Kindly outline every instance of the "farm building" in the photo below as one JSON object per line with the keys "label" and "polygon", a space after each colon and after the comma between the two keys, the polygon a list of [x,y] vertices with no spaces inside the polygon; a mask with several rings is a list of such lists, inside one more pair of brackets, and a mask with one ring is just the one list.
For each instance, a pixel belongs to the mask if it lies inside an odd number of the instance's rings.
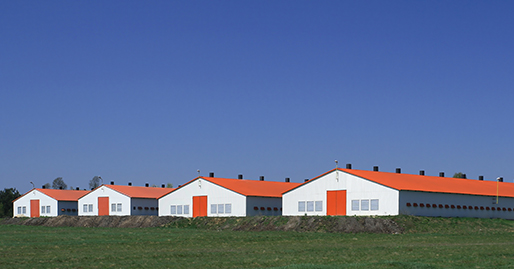
{"label": "farm building", "polygon": [[[514,183],[478,180],[444,177],[443,173],[438,176],[425,176],[422,170],[419,175],[402,174],[398,168],[396,173],[379,172],[377,167],[372,171],[345,169],[335,169],[310,180],[297,187],[283,193],[283,215],[396,215],[400,214],[422,216],[499,218],[514,219]],[[499,197],[497,203],[497,192]]]}
{"label": "farm building", "polygon": [[72,215],[76,216],[78,213],[77,203],[78,205],[78,198],[88,193],[90,191],[72,190],[49,189],[41,188],[34,188],[28,192],[13,201],[13,213],[14,217],[53,217],[61,215]]}
{"label": "farm building", "polygon": [[263,177],[259,180],[247,180],[243,179],[241,174],[238,179],[217,178],[211,173],[210,177],[199,177],[192,180],[168,194],[159,199],[159,216],[166,216],[170,215],[175,216],[191,217],[206,216],[212,217],[231,216],[249,216],[262,215],[273,216],[282,215],[282,193],[287,190],[296,187],[299,183],[264,181]]}
{"label": "farm building", "polygon": [[158,215],[158,198],[172,191],[172,188],[145,187],[116,185],[112,181],[110,185],[102,185],[93,190],[89,193],[83,196],[78,199],[78,211],[80,216],[93,216],[114,215],[118,216],[131,215]]}

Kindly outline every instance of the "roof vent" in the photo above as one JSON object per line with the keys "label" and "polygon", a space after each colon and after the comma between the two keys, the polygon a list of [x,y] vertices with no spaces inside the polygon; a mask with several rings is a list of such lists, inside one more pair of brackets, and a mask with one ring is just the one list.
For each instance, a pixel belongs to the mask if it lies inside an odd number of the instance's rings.
{"label": "roof vent", "polygon": [[241,174],[239,174],[238,177],[238,179],[243,179],[243,175]]}
{"label": "roof vent", "polygon": [[264,181],[264,176],[260,176],[260,181]]}
{"label": "roof vent", "polygon": [[463,179],[467,179],[467,178],[466,174],[462,174],[461,178]]}
{"label": "roof vent", "polygon": [[425,171],[424,170],[420,170],[419,173],[419,175],[425,175]]}
{"label": "roof vent", "polygon": [[79,190],[79,187],[76,187],[76,190]]}
{"label": "roof vent", "polygon": [[346,169],[352,169],[352,164],[348,163],[347,165],[346,163]]}
{"label": "roof vent", "polygon": [[400,173],[399,174],[401,173],[401,168],[396,168],[396,173]]}
{"label": "roof vent", "polygon": [[478,180],[483,181],[484,179],[484,177],[483,176],[479,176]]}
{"label": "roof vent", "polygon": [[44,185],[43,184],[42,189],[45,189],[47,187]]}
{"label": "roof vent", "polygon": [[145,183],[145,187],[149,187],[149,183]]}
{"label": "roof vent", "polygon": [[59,188],[61,191],[63,189],[61,185]]}
{"label": "roof vent", "polygon": [[210,172],[209,175],[209,177],[214,177],[214,172]]}
{"label": "roof vent", "polygon": [[503,182],[503,177],[498,177],[497,180],[499,182]]}
{"label": "roof vent", "polygon": [[377,166],[373,166],[373,171],[379,171],[379,167]]}
{"label": "roof vent", "polygon": [[165,188],[165,184],[162,184],[161,187],[164,188]]}
{"label": "roof vent", "polygon": [[128,186],[132,186],[132,183],[130,182],[128,182]]}
{"label": "roof vent", "polygon": [[439,177],[445,177],[445,176],[444,172],[440,172],[439,175]]}
{"label": "roof vent", "polygon": [[305,179],[304,182],[310,181],[309,180],[309,179]]}
{"label": "roof vent", "polygon": [[111,185],[114,185],[114,181],[111,181]]}
{"label": "roof vent", "polygon": [[285,178],[285,182],[290,182],[290,178]]}

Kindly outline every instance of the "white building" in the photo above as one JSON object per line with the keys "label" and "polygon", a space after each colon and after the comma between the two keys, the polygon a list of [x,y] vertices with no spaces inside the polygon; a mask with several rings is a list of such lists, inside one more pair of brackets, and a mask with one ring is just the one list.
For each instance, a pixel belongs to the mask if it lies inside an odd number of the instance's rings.
{"label": "white building", "polygon": [[430,176],[347,169],[334,169],[283,193],[283,215],[397,215],[401,214],[423,216],[464,217],[497,218],[514,219],[514,183]]}
{"label": "white building", "polygon": [[273,216],[282,215],[282,192],[299,185],[299,183],[279,182],[275,182],[260,180],[233,179],[209,177],[199,177],[192,180],[168,194],[159,199],[159,216],[166,216],[170,215],[175,216],[192,217],[207,216],[211,217],[234,216],[245,216],[266,215]]}
{"label": "white building", "polygon": [[117,216],[132,215],[158,215],[158,198],[170,192],[175,189],[169,188],[147,187],[126,186],[118,185],[102,185],[78,199],[78,215],[83,216],[94,216],[113,215]]}
{"label": "white building", "polygon": [[77,203],[78,205],[78,198],[88,193],[90,191],[72,190],[46,189],[35,188],[13,201],[13,217],[54,217],[60,215],[72,215],[76,216],[78,213]]}

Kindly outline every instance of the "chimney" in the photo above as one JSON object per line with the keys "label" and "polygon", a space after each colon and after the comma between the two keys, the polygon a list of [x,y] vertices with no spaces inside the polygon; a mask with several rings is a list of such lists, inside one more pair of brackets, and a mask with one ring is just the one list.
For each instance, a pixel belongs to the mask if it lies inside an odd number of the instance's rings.
{"label": "chimney", "polygon": [[420,170],[419,173],[419,175],[425,175],[425,171],[424,170]]}
{"label": "chimney", "polygon": [[161,187],[164,188],[165,188],[165,184],[162,184]]}
{"label": "chimney", "polygon": [[352,164],[348,163],[347,165],[346,163],[346,169],[352,169]]}
{"label": "chimney", "polygon": [[243,179],[243,175],[241,174],[239,174],[238,177],[238,179]]}
{"label": "chimney", "polygon": [[264,176],[260,176],[260,181],[264,181]]}
{"label": "chimney", "polygon": [[130,182],[128,182],[128,186],[132,186],[132,183]]}
{"label": "chimney", "polygon": [[401,173],[401,168],[396,168],[396,173],[400,173],[399,174]]}
{"label": "chimney", "polygon": [[285,182],[290,182],[290,178],[285,178]]}
{"label": "chimney", "polygon": [[483,181],[484,179],[484,177],[483,176],[479,176],[479,179],[477,180]]}
{"label": "chimney", "polygon": [[309,180],[309,179],[305,179],[304,182],[310,181]]}
{"label": "chimney", "polygon": [[440,172],[439,175],[439,177],[445,177],[445,176],[444,172]]}
{"label": "chimney", "polygon": [[214,177],[214,172],[210,172],[209,175],[209,177]]}
{"label": "chimney", "polygon": [[114,185],[114,181],[111,181],[111,185]]}
{"label": "chimney", "polygon": [[149,183],[145,183],[145,187],[149,187]]}
{"label": "chimney", "polygon": [[379,167],[377,166],[373,166],[373,171],[379,171]]}

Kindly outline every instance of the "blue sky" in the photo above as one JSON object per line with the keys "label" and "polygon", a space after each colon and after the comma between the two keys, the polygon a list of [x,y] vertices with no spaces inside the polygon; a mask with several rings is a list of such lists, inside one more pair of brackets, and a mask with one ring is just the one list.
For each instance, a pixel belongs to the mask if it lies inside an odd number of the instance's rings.
{"label": "blue sky", "polygon": [[70,186],[87,188],[89,180],[99,174],[107,182],[137,185],[171,183],[177,186],[197,176],[197,168],[203,176],[214,171],[216,176],[236,178],[239,173],[250,179],[282,180],[286,177],[297,183],[335,168],[334,160],[339,160],[340,166],[351,162],[355,169],[371,170],[374,165],[392,173],[399,166],[405,174],[425,170],[427,175],[462,172],[475,179],[481,174],[490,180],[502,175],[507,182],[514,182],[514,126],[511,119],[514,114],[514,21],[512,1],[52,1],[2,1],[0,9],[0,188],[16,187],[22,193],[32,189],[31,180],[38,187],[60,176]]}

